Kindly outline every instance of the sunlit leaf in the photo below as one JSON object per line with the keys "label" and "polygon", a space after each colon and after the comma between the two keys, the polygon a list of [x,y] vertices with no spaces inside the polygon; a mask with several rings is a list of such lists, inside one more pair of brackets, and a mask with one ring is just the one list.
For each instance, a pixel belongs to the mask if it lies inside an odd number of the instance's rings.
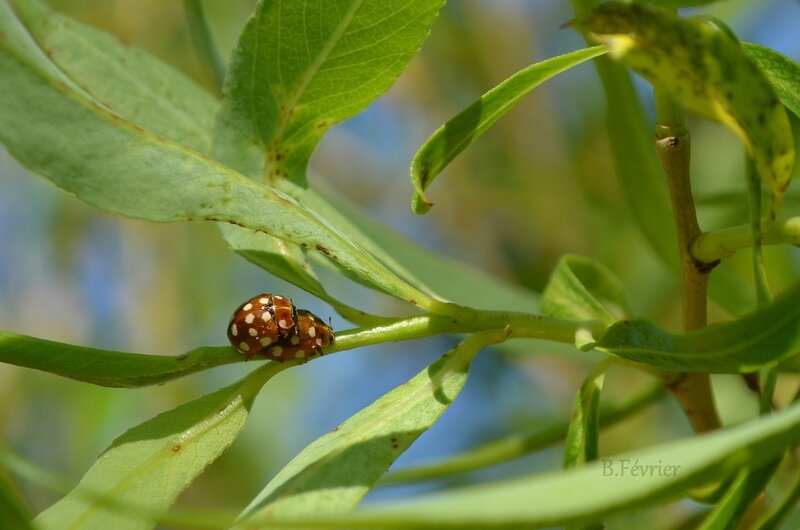
{"label": "sunlit leaf", "polygon": [[181,145],[141,129],[71,89],[29,62],[0,35],[0,67],[4,74],[4,83],[0,84],[0,138],[12,154],[24,164],[90,204],[106,211],[156,221],[201,220],[223,221],[266,233],[322,253],[388,293],[426,308],[447,312],[450,308],[410,286],[316,215],[301,206],[288,196],[245,177]]}
{"label": "sunlit leaf", "polygon": [[744,42],[742,46],[746,54],[757,63],[766,74],[781,102],[796,115],[800,117],[800,64],[765,46]]}
{"label": "sunlit leaf", "polygon": [[37,527],[43,529],[86,529],[145,530],[153,527],[157,517],[168,509],[182,491],[233,442],[244,426],[255,396],[266,381],[289,365],[276,363],[269,363],[236,383],[161,414],[128,431],[112,443],[85,474],[79,485],[65,497],[39,515],[35,520]]}
{"label": "sunlit leaf", "polygon": [[116,37],[61,15],[37,0],[11,0],[14,10],[30,36],[59,70],[94,100],[133,124],[207,154],[211,146],[211,134],[217,103],[213,97],[183,74],[149,54],[121,42]]}
{"label": "sunlit leaf", "polygon": [[685,372],[703,372],[722,373],[753,372],[765,366],[800,352],[800,306],[797,302],[800,292],[800,284],[790,289],[773,303],[737,320],[709,326],[701,330],[683,335],[672,334],[647,321],[622,321],[611,326],[597,344],[598,348],[619,357],[656,366],[660,368]]}
{"label": "sunlit leaf", "polygon": [[302,528],[402,528],[406,529],[439,528],[485,529],[494,528],[543,528],[578,522],[586,522],[627,510],[642,508],[675,500],[690,488],[736,473],[745,465],[758,466],[780,455],[787,446],[800,442],[800,405],[795,405],[773,416],[702,436],[685,439],[596,462],[575,470],[531,476],[440,493],[429,493],[398,501],[375,502],[347,516],[287,519],[270,521],[270,528],[286,528],[302,524]]}
{"label": "sunlit leaf", "polygon": [[415,191],[412,201],[412,209],[417,213],[426,213],[432,204],[425,196],[424,192],[437,175],[460,153],[476,140],[488,129],[509,111],[527,94],[542,83],[558,74],[599,55],[606,53],[604,48],[599,46],[573,52],[539,62],[516,73],[492,89],[440,128],[427,140],[414,157],[411,169],[411,178]]}
{"label": "sunlit leaf", "polygon": [[[442,460],[427,464],[397,470],[386,475],[379,483],[385,485],[416,481],[440,479],[453,474],[469,472],[513,460],[546,448],[564,439],[570,422],[566,419],[556,421],[550,420],[535,422],[531,432],[517,433],[491,441]],[[663,386],[659,383],[652,385],[623,401],[610,404],[603,404],[600,408],[600,426],[608,427],[624,419],[665,395]]]}
{"label": "sunlit leaf", "polygon": [[353,416],[333,431],[316,440],[296,456],[262,491],[239,518],[244,528],[254,521],[295,515],[330,514],[345,513],[355,507],[392,463],[424,432],[436,421],[458,395],[466,381],[470,363],[476,352],[486,345],[505,339],[505,331],[474,334],[409,381],[385,395]]}
{"label": "sunlit leaf", "polygon": [[242,356],[229,347],[202,347],[178,356],[168,356],[137,354],[83,347],[0,331],[0,362],[40,370],[64,377],[108,387],[137,387],[156,384],[218,366],[241,361]]}
{"label": "sunlit leaf", "polygon": [[774,219],[790,181],[794,158],[794,142],[786,113],[765,75],[744,52],[738,42],[719,30],[698,20],[682,19],[669,12],[635,4],[629,5],[613,2],[603,5],[581,20],[578,25],[594,34],[596,39],[611,50],[611,56],[620,60],[657,86],[670,92],[677,101],[697,112],[721,122],[740,137],[754,161],[760,176],[772,192],[770,217]]}
{"label": "sunlit leaf", "polygon": [[302,185],[306,182],[305,168],[312,152],[326,131],[333,125],[359,112],[388,89],[419,49],[445,0],[368,0],[281,2],[261,0],[246,24],[232,57],[225,86],[225,97],[215,133],[214,149],[215,157],[246,175],[270,183],[286,178]]}

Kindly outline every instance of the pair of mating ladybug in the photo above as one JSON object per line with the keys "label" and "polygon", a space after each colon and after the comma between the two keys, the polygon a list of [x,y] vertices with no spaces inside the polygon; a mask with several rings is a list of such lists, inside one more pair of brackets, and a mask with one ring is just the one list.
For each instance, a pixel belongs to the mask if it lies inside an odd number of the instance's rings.
{"label": "pair of mating ladybug", "polygon": [[322,354],[322,348],[334,343],[334,334],[330,326],[326,324],[318,317],[309,311],[296,309],[291,300],[282,296],[263,293],[241,304],[234,313],[228,326],[227,335],[231,344],[248,359],[258,355],[281,362],[291,360],[303,359]]}

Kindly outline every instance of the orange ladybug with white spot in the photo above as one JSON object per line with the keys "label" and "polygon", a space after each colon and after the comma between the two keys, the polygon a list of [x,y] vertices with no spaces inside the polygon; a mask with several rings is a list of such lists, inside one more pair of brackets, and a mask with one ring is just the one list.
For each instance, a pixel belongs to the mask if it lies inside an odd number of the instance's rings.
{"label": "orange ladybug with white spot", "polygon": [[300,360],[323,354],[321,350],[335,341],[333,330],[318,317],[309,311],[296,309],[290,299],[282,296],[263,293],[241,304],[234,313],[228,325],[227,336],[233,347],[248,359],[257,355],[281,362],[289,360]]}

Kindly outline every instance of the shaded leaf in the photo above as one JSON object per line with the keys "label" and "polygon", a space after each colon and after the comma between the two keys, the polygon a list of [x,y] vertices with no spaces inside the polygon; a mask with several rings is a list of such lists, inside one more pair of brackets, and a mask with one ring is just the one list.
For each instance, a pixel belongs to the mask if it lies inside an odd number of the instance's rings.
{"label": "shaded leaf", "polygon": [[695,111],[723,123],[742,140],[755,163],[761,178],[771,190],[772,198],[770,217],[774,220],[788,186],[794,161],[794,142],[786,113],[766,77],[754,62],[748,58],[738,43],[723,32],[698,20],[682,19],[669,12],[635,4],[628,5],[612,2],[601,6],[579,22],[579,26],[589,31],[611,51],[610,56],[620,60],[657,86],[670,92],[675,99]]}
{"label": "shaded leaf", "polygon": [[0,472],[0,528],[7,530],[32,530],[33,526],[30,522],[32,515],[21,496],[17,486],[13,482],[1,469]]}
{"label": "shaded leaf", "polygon": [[0,362],[40,370],[64,377],[107,387],[137,387],[156,384],[218,366],[242,361],[243,357],[230,347],[200,347],[178,356],[165,356],[128,353],[78,346],[0,331]]}
{"label": "shaded leaf", "polygon": [[[736,473],[745,465],[758,466],[778,456],[789,446],[800,441],[800,405],[795,405],[773,416],[701,436],[681,440],[616,457],[567,472],[550,473],[464,488],[443,493],[429,493],[405,500],[376,502],[347,516],[270,520],[270,528],[286,528],[302,524],[304,528],[462,528],[467,529],[552,527],[569,523],[586,522],[630,509],[639,510],[676,499],[690,488]],[[618,472],[624,464],[627,472]]]}
{"label": "shaded leaf", "polygon": [[412,200],[412,209],[417,213],[426,213],[432,204],[425,196],[424,192],[437,175],[459,154],[509,111],[527,94],[542,83],[558,74],[599,55],[606,53],[604,47],[599,46],[573,52],[539,62],[520,71],[506,79],[437,130],[423,145],[414,157],[411,168],[411,180],[415,190]]}
{"label": "shaded leaf", "polygon": [[619,357],[669,370],[685,372],[701,372],[722,373],[753,372],[765,366],[800,352],[800,306],[797,302],[800,292],[800,284],[790,289],[773,303],[737,320],[709,326],[698,331],[681,335],[672,334],[647,321],[636,320],[619,322],[610,327],[597,344],[597,348]]}
{"label": "shaded leaf", "polygon": [[130,430],[115,440],[86,473],[78,486],[65,497],[39,515],[35,520],[37,527],[44,529],[103,529],[128,530],[152,528],[160,514],[164,513],[186,487],[233,442],[244,426],[255,396],[266,381],[289,365],[268,363],[236,383],[161,414]]}
{"label": "shaded leaf", "polygon": [[409,381],[385,395],[353,416],[334,430],[309,445],[273,478],[240,517],[241,524],[247,528],[253,521],[296,515],[329,514],[346,513],[355,507],[394,461],[424,432],[436,421],[458,395],[466,381],[470,363],[477,351],[489,344],[506,339],[505,331],[474,334]]}
{"label": "shaded leaf", "polygon": [[542,295],[541,308],[542,313],[566,319],[581,320],[598,320],[610,325],[612,323],[631,314],[627,301],[623,284],[612,271],[600,263],[589,258],[569,254],[562,257],[554,269]]}
{"label": "shaded leaf", "polygon": [[600,415],[599,403],[608,363],[604,362],[589,374],[582,384],[575,399],[566,438],[564,457],[564,468],[579,467],[598,458],[599,454]]}

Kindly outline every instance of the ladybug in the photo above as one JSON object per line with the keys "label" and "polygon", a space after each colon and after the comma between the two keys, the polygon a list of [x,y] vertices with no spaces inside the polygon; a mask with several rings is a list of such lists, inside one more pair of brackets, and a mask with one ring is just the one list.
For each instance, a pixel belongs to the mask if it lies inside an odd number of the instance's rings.
{"label": "ladybug", "polygon": [[234,313],[228,325],[227,336],[233,347],[248,359],[253,358],[256,354],[281,362],[289,360],[305,359],[322,354],[322,349],[334,342],[334,334],[331,327],[311,312],[304,310],[297,310],[290,299],[282,296],[263,293],[241,304]]}

